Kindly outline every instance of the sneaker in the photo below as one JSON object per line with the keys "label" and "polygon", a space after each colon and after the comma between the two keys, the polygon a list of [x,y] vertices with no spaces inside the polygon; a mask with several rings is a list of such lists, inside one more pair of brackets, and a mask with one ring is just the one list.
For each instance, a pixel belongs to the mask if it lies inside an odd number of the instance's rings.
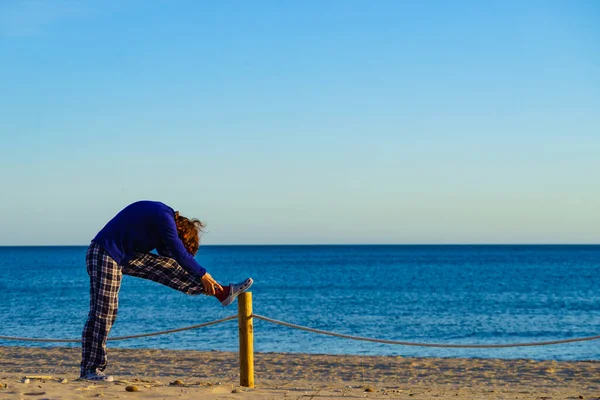
{"label": "sneaker", "polygon": [[114,378],[110,375],[106,375],[102,372],[98,371],[91,371],[86,374],[81,376],[79,379],[82,380],[96,381],[113,382]]}
{"label": "sneaker", "polygon": [[249,278],[238,284],[230,284],[228,288],[230,293],[226,296],[223,300],[219,299],[223,306],[228,306],[236,299],[238,295],[244,292],[250,288],[253,283],[253,278]]}

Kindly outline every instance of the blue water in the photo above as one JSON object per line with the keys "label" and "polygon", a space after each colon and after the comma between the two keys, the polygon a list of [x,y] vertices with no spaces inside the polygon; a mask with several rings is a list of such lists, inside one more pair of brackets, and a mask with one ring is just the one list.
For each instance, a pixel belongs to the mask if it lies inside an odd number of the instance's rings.
{"label": "blue water", "polygon": [[[213,276],[224,282],[238,281],[250,275],[256,280],[252,290],[255,313],[311,327],[356,335],[403,341],[484,344],[541,341],[600,335],[600,246],[203,246],[197,257]],[[86,247],[0,247],[0,336],[78,338],[88,311],[88,279],[84,263]],[[409,347],[360,342],[328,337],[255,321],[255,350],[261,352],[293,352],[446,357],[519,358],[568,360],[600,360],[600,340],[553,346],[499,349],[448,349]],[[121,289],[119,315],[111,335],[130,335],[196,324],[236,314],[236,304],[225,309],[214,299],[202,296],[192,297],[138,278],[125,277]],[[212,350],[235,351],[238,347],[236,322],[232,321],[212,327],[157,337],[110,343],[112,347]],[[0,340],[0,345],[55,346],[59,344],[35,344]]]}

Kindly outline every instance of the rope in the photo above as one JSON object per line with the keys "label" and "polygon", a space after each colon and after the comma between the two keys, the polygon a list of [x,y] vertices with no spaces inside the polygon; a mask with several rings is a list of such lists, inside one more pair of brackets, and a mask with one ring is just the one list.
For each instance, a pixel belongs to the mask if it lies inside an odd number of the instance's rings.
{"label": "rope", "polygon": [[[443,348],[503,348],[516,347],[543,346],[588,341],[600,339],[600,335],[587,337],[548,341],[522,343],[502,344],[453,344],[431,343],[421,343],[402,341],[397,341],[364,337],[327,331],[289,323],[255,314],[252,314],[251,317],[291,328],[319,334],[355,340],[396,345]],[[123,340],[161,335],[206,327],[232,320],[238,318],[238,316],[230,316],[225,318],[196,325],[157,332],[125,336],[110,338],[107,339],[111,341]],[[79,343],[82,341],[78,339],[60,339],[30,338],[3,336],[0,336],[0,340],[6,340],[38,342]]]}
{"label": "rope", "polygon": [[[155,336],[200,328],[225,322],[239,318],[236,314],[235,316],[231,316],[218,320],[208,322],[196,325],[157,332],[133,335],[109,338],[107,340],[111,341],[124,340],[145,337]],[[5,340],[25,341],[34,342],[49,342],[72,343],[80,343],[81,339],[56,339],[34,338],[28,338],[4,336],[0,336],[0,339]]]}
{"label": "rope", "polygon": [[424,347],[449,348],[502,348],[515,347],[542,346],[596,340],[600,339],[600,335],[588,337],[549,341],[523,343],[501,344],[452,344],[430,343],[417,343],[413,342],[399,341],[362,337],[353,335],[343,334],[311,328],[273,319],[252,313],[251,317],[291,328],[310,332],[320,334],[349,339],[362,341],[398,345]]}

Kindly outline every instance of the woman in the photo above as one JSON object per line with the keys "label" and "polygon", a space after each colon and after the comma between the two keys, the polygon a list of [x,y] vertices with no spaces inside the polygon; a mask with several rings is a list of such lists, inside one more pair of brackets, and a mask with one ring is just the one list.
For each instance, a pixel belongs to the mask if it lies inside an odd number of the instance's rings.
{"label": "woman", "polygon": [[[185,218],[168,206],[160,202],[150,201],[139,201],[128,206],[117,214],[96,236],[92,241],[86,255],[87,270],[90,277],[90,311],[82,335],[82,357],[80,379],[99,381],[112,381],[113,377],[103,374],[107,364],[106,343],[109,332],[116,318],[118,305],[118,294],[123,274],[149,279],[190,295],[204,294],[214,296],[225,306],[231,304],[239,294],[245,291],[253,284],[251,277],[240,284],[232,284],[224,288],[193,258],[199,247],[199,233],[203,225],[199,220]],[[149,252],[155,249],[158,255]]]}

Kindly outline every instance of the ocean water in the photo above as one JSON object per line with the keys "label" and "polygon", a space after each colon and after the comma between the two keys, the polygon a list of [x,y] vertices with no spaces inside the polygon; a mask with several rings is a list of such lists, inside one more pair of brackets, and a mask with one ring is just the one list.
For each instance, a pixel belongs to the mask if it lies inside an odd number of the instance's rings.
{"label": "ocean water", "polygon": [[[301,325],[348,334],[402,341],[471,344],[487,344],[542,341],[600,335],[600,246],[365,246],[203,246],[196,257],[213,276],[223,282],[239,281],[250,275],[256,280],[252,288],[255,313]],[[85,266],[86,247],[0,247],[0,335],[26,337],[79,338],[88,310],[89,284]],[[553,346],[497,349],[450,349],[411,347],[353,341],[299,331],[257,320],[255,324],[255,351],[443,357],[517,358],[569,360],[600,360],[600,340]],[[110,336],[143,333],[192,325],[236,314],[238,306],[223,307],[213,298],[186,295],[152,282],[125,276],[121,287],[119,315]],[[108,343],[111,347],[236,351],[238,347],[237,322],[231,321],[215,326],[163,336]],[[61,346],[66,344],[38,344],[0,340],[0,345]]]}

